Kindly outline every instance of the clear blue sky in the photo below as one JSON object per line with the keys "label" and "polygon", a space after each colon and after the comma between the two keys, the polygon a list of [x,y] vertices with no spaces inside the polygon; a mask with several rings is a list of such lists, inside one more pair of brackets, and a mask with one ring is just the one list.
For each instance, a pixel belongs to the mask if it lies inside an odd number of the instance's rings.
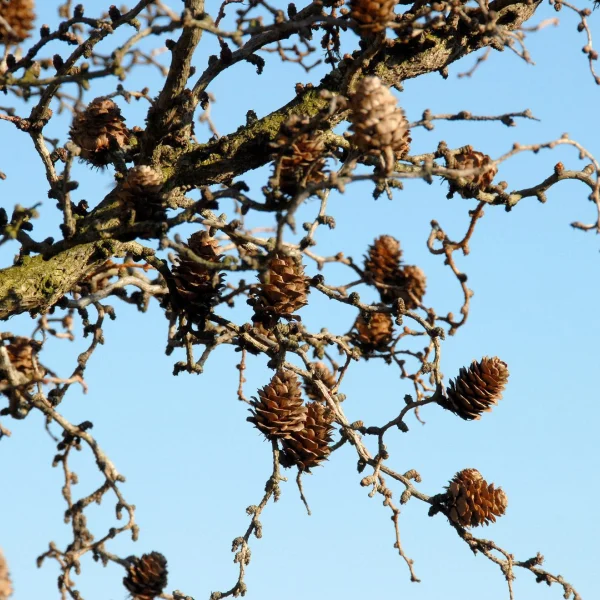
{"label": "clear blue sky", "polygon": [[[509,501],[508,514],[488,529],[473,532],[493,539],[521,560],[543,552],[547,568],[572,582],[585,600],[597,598],[599,462],[597,377],[598,369],[598,237],[570,229],[570,221],[593,222],[595,214],[584,187],[568,181],[549,191],[547,205],[525,198],[511,214],[498,207],[488,208],[473,237],[470,256],[457,258],[475,292],[468,325],[443,345],[442,365],[446,377],[453,377],[460,367],[484,355],[498,355],[509,364],[511,377],[503,402],[479,422],[467,423],[434,406],[424,408],[425,427],[409,419],[410,433],[389,435],[390,464],[401,472],[416,468],[424,478],[419,489],[437,494],[457,470],[473,466],[506,491]],[[85,378],[91,390],[84,396],[75,388],[60,407],[71,422],[94,421],[94,435],[128,480],[122,490],[136,506],[141,535],[135,544],[124,538],[108,547],[124,555],[159,550],[169,559],[169,591],[177,589],[203,600],[213,591],[230,589],[237,577],[230,544],[249,525],[245,507],[258,503],[271,468],[270,446],[246,420],[247,407],[236,399],[235,353],[226,348],[212,356],[204,375],[171,377],[172,366],[181,356],[165,357],[166,321],[156,305],[144,316],[115,301],[118,319],[105,325],[105,344],[92,359]],[[409,598],[413,600],[506,600],[509,594],[499,569],[481,556],[474,557],[441,516],[428,518],[426,505],[414,500],[403,509],[400,525],[405,549],[423,583],[411,585],[406,567],[393,549],[394,535],[388,511],[359,485],[354,449],[345,447],[303,482],[313,515],[307,517],[293,481],[283,484],[280,503],[268,507],[263,516],[264,538],[251,540],[252,561],[247,570],[248,598],[266,600],[318,598]],[[446,82],[437,73],[407,82],[399,100],[412,121],[427,108],[438,114],[469,110],[478,115],[530,109],[542,122],[520,122],[514,129],[495,123],[438,124],[433,132],[413,131],[413,153],[433,150],[442,138],[453,148],[468,143],[496,158],[515,143],[552,141],[565,131],[600,156],[599,89],[590,77],[575,16],[563,9],[560,26],[529,36],[527,43],[536,66],[527,65],[510,52],[494,52],[472,79],[456,79],[475,59],[474,55],[452,66]],[[62,522],[61,471],[51,467],[54,447],[38,414],[19,422],[3,422],[14,434],[0,443],[0,540],[13,574],[17,599],[57,598],[55,564],[35,568],[35,558],[53,540],[63,545],[70,531]],[[388,233],[401,240],[407,262],[420,265],[428,275],[427,301],[441,313],[460,308],[457,286],[439,257],[430,256],[425,245],[431,219],[436,218],[454,239],[463,235],[472,201],[445,198],[447,187],[436,180],[431,186],[411,181],[392,200],[372,201],[369,185],[355,185],[331,199],[330,210],[338,222],[335,231],[318,230],[319,250],[324,254],[341,250],[359,260],[375,236]],[[260,78],[251,64],[236,65],[209,89],[217,98],[212,114],[221,134],[241,126],[248,108],[262,116],[292,98],[294,83],[316,81],[318,77],[272,60]],[[27,137],[0,121],[0,168],[9,178],[0,184],[1,205],[44,203],[34,233],[41,238],[55,233],[56,210],[47,197],[43,171]],[[342,388],[348,417],[379,425],[396,415],[409,388],[393,370],[373,361],[352,367]],[[567,168],[583,168],[575,151],[563,149],[504,162],[498,176],[513,189],[541,182],[561,159]],[[126,597],[120,566],[103,567],[85,558],[79,588],[86,600],[120,600]],[[314,293],[302,315],[308,326],[344,331],[353,320],[353,312],[339,309]],[[78,194],[94,206],[111,187],[111,175],[77,165]],[[43,358],[59,374],[69,373],[83,344],[51,341]],[[536,584],[531,573],[518,571],[515,587],[517,600],[560,599],[562,589]],[[82,494],[99,484],[91,454],[85,449],[75,460]],[[88,512],[91,530],[101,532],[113,524],[114,509],[107,500]],[[250,396],[271,377],[262,358],[252,358],[245,389]],[[130,89],[161,88],[157,71],[146,67],[124,84]],[[143,125],[143,106],[121,103],[129,125]],[[214,41],[205,36],[195,61],[200,69],[215,50]],[[3,330],[29,335],[33,323],[23,318],[3,324]],[[56,2],[39,2],[40,22],[55,23]],[[244,178],[258,194],[269,170],[264,168]],[[532,23],[558,15],[548,6],[543,6]],[[2,247],[2,266],[7,265],[18,247]],[[64,133],[66,120],[59,116],[50,124],[55,132]],[[316,213],[316,202],[307,205],[299,222]],[[238,319],[249,320],[248,308],[240,305]],[[198,124],[198,138],[207,140],[208,130]],[[590,24],[600,28],[600,14],[592,15]],[[100,85],[88,99],[108,90]],[[102,3],[87,2],[88,13]]]}

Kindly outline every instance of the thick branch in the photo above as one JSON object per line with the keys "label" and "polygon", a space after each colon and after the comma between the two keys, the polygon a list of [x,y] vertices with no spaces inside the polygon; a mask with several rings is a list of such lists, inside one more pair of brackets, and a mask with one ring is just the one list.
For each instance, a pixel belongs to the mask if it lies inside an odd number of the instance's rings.
{"label": "thick branch", "polygon": [[[171,185],[203,185],[226,181],[247,171],[258,168],[268,162],[271,150],[269,144],[275,139],[281,124],[292,114],[305,114],[312,117],[327,106],[327,101],[318,96],[321,90],[336,91],[342,81],[339,72],[325,78],[318,88],[310,89],[283,107],[254,123],[216,141],[195,147],[181,156],[174,166]],[[370,63],[369,71],[377,75],[389,85],[398,85],[404,80],[414,78],[430,72],[441,71],[454,62],[472,52],[493,43],[491,38],[478,35],[450,35],[446,31],[424,33],[425,39],[413,45],[408,45],[399,40],[383,47]],[[506,0],[497,0],[490,4],[490,10],[497,10],[500,30],[509,31],[517,29],[533,15],[542,0],[529,3]]]}

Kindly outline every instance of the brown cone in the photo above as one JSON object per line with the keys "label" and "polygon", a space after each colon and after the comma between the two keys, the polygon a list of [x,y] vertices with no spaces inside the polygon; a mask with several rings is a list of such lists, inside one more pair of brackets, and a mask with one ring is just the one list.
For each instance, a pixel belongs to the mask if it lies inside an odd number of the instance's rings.
{"label": "brown cone", "polygon": [[426,277],[424,273],[418,266],[406,265],[401,269],[401,276],[398,284],[397,297],[402,298],[407,309],[412,310],[418,307],[421,303],[426,291]]}
{"label": "brown cone", "polygon": [[145,554],[140,558],[135,557],[130,560],[130,564],[128,568],[128,575],[123,579],[123,583],[126,588],[132,595],[135,600],[152,600],[160,595],[163,591],[167,584],[167,575],[168,575],[166,558],[161,554],[157,552],[153,552]]}
{"label": "brown cone", "polygon": [[258,391],[259,398],[253,398],[251,411],[252,415],[246,419],[252,423],[270,440],[287,439],[295,432],[302,430],[307,416],[307,408],[303,405],[300,386],[297,376],[290,370],[280,370],[274,375],[269,384]]}
{"label": "brown cone", "polygon": [[7,563],[1,550],[0,551],[0,600],[8,600],[13,592],[11,580],[9,571]]}
{"label": "brown cone", "polygon": [[507,496],[501,488],[495,489],[493,484],[488,484],[477,469],[466,469],[457,473],[446,488],[448,494],[447,507],[449,511],[448,515],[451,521],[463,527],[474,527],[488,524],[504,514],[508,503]]}
{"label": "brown cone", "polygon": [[384,30],[389,22],[394,20],[394,8],[399,0],[350,0],[350,14],[352,18],[358,22],[361,30],[375,33]]}
{"label": "brown cone", "polygon": [[474,420],[479,419],[482,413],[490,410],[502,397],[502,393],[508,380],[509,372],[506,363],[496,357],[484,357],[480,362],[473,361],[469,368],[462,367],[455,381],[451,381],[446,391],[447,399],[439,403],[445,408],[453,412],[465,420]]}
{"label": "brown cone", "polygon": [[[5,346],[11,364],[17,375],[17,383],[24,386],[28,390],[31,386],[26,384],[35,376],[35,372],[33,360],[35,342],[32,346],[32,340],[25,337],[16,337],[14,340]],[[8,377],[6,372],[0,369],[0,385],[9,385]],[[38,375],[43,376],[46,370],[38,363]],[[8,390],[9,395],[15,390]]]}
{"label": "brown cone", "polygon": [[276,156],[276,169],[279,168],[279,186],[281,191],[289,195],[295,195],[299,188],[304,188],[307,184],[322,182],[325,176],[323,170],[325,163],[323,156],[325,151],[325,145],[322,137],[317,133],[309,131],[301,132],[307,128],[310,122],[310,118],[292,115],[282,127],[274,145],[277,149]]}
{"label": "brown cone", "polygon": [[12,31],[0,24],[0,43],[7,44],[21,41],[28,37],[30,32],[33,28],[35,19],[34,6],[34,0],[0,0],[0,15],[10,27]]}
{"label": "brown cone", "polygon": [[[401,276],[401,269],[400,265],[402,254],[399,241],[389,235],[383,235],[375,239],[370,247],[364,263],[365,270],[373,279],[377,283],[385,285],[396,286]],[[379,288],[382,299],[382,301],[388,303],[394,300],[399,295],[393,290],[383,288]]]}
{"label": "brown cone", "polygon": [[481,173],[475,173],[463,176],[467,182],[467,186],[459,189],[451,183],[451,189],[456,190],[465,198],[473,197],[477,191],[485,191],[492,182],[497,172],[497,168],[489,156],[481,152],[474,150],[468,145],[465,151],[455,156],[452,168],[462,170],[472,169],[477,168],[481,169],[488,166],[492,167],[488,170]]}
{"label": "brown cone", "polygon": [[266,327],[272,327],[278,316],[290,316],[296,311],[308,303],[307,296],[309,292],[308,280],[304,274],[304,268],[302,264],[295,261],[292,257],[277,253],[270,259],[267,270],[260,274],[261,288],[261,297],[255,307],[255,320],[263,322]]}
{"label": "brown cone", "polygon": [[[325,364],[321,362],[314,363],[314,372],[313,379],[320,381],[330,390],[336,385],[337,381],[336,377]],[[304,385],[304,389],[307,395],[311,400],[318,401],[322,401],[323,397],[318,388],[311,379],[305,379]]]}
{"label": "brown cone", "polygon": [[285,467],[295,465],[302,471],[308,471],[327,459],[331,451],[330,446],[332,440],[331,436],[333,429],[331,425],[333,418],[331,412],[319,402],[310,402],[307,406],[307,415],[302,429],[293,433],[281,443],[284,455],[282,463]]}
{"label": "brown cone", "polygon": [[393,334],[393,324],[391,316],[386,313],[377,313],[371,313],[368,320],[361,314],[356,321],[355,326],[357,330],[356,340],[366,353],[376,350],[385,350],[392,340]]}
{"label": "brown cone", "polygon": [[365,153],[379,156],[383,159],[386,173],[390,173],[394,170],[395,161],[404,157],[408,152],[411,139],[407,121],[401,108],[397,106],[396,98],[378,77],[365,77],[359,84],[355,93],[350,100],[351,113],[350,117],[352,124],[350,128],[354,133],[351,139],[357,148]]}
{"label": "brown cone", "polygon": [[[222,286],[223,274],[192,259],[180,255],[179,262],[173,269],[173,276],[178,294],[184,308],[192,319],[198,322],[203,323],[217,302]],[[200,231],[191,235],[186,246],[198,257],[212,263],[219,263],[223,260],[219,252],[218,241],[210,236],[207,231]]]}
{"label": "brown cone", "polygon": [[136,212],[136,221],[151,221],[156,222],[163,221],[166,216],[165,210],[161,203],[160,192],[162,188],[163,180],[162,173],[146,165],[141,165],[130,169],[119,193],[121,199]]}
{"label": "brown cone", "polygon": [[104,166],[111,162],[110,151],[121,148],[129,143],[129,133],[119,108],[112,100],[100,97],[92,101],[84,111],[76,115],[71,126],[70,135],[74,143],[80,147],[80,156],[95,166]]}

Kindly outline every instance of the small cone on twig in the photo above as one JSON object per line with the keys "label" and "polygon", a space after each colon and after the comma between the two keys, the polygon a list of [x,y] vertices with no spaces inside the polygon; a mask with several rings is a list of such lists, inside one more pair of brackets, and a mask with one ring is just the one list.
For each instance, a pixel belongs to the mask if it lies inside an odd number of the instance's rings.
{"label": "small cone on twig", "polygon": [[[36,353],[36,343],[29,338],[23,337],[15,337],[12,341],[5,346],[6,350],[16,381],[11,383],[9,376],[8,371],[0,368],[0,385],[16,385],[21,387],[21,389],[30,389],[33,384],[28,384],[36,375],[34,364],[34,357]],[[5,392],[9,398],[17,399],[20,395],[16,389],[10,389]],[[37,375],[43,377],[46,372],[42,365],[38,364]]]}
{"label": "small cone on twig", "polygon": [[315,132],[308,129],[310,122],[309,117],[296,115],[292,115],[283,125],[276,140],[273,145],[276,149],[275,176],[279,176],[279,188],[286,194],[293,196],[300,189],[311,183],[319,183],[324,180],[325,176],[323,169],[325,165],[325,144],[322,136]]}
{"label": "small cone on twig", "polygon": [[426,277],[424,273],[419,267],[411,265],[406,265],[401,269],[401,274],[396,293],[397,298],[403,298],[405,306],[408,310],[412,310],[416,308],[422,303],[422,299],[426,291]]}
{"label": "small cone on twig", "polygon": [[337,378],[323,362],[314,363],[314,373],[312,379],[305,379],[304,385],[304,389],[307,395],[311,400],[318,401],[323,401],[323,397],[317,386],[315,384],[313,380],[321,381],[329,390],[333,389],[337,382]]}
{"label": "small cone on twig", "polygon": [[[178,264],[173,268],[173,276],[178,294],[184,308],[190,317],[196,322],[203,323],[211,312],[218,300],[223,285],[222,283],[224,276],[218,269],[203,264],[193,259],[180,255]],[[218,241],[210,236],[208,231],[200,231],[191,235],[186,247],[199,258],[214,264],[221,263],[223,257],[219,254]]]}
{"label": "small cone on twig", "polygon": [[[370,246],[364,264],[365,272],[371,276],[376,283],[387,285],[396,285],[400,277],[401,267],[402,252],[399,241],[392,236],[388,235],[383,235],[375,239],[374,243]],[[379,288],[384,302],[389,302],[393,300],[390,296],[388,289]]]}
{"label": "small cone on twig", "polygon": [[360,29],[366,32],[371,32],[375,33],[384,30],[389,22],[394,20],[394,8],[399,0],[350,0],[350,16],[359,23]]}
{"label": "small cone on twig", "polygon": [[303,264],[286,255],[276,253],[269,261],[267,269],[259,275],[261,283],[260,290],[260,296],[254,304],[255,314],[253,320],[260,322],[267,328],[273,327],[279,317],[292,318],[297,318],[293,313],[308,303],[307,297],[309,292],[308,280],[304,273]]}
{"label": "small cone on twig", "polygon": [[167,577],[168,575],[166,558],[158,552],[152,552],[148,554],[145,554],[140,558],[135,557],[131,559],[128,569],[128,575],[123,579],[123,583],[126,588],[131,594],[135,600],[152,600],[161,595],[167,584]]}
{"label": "small cone on twig", "polygon": [[378,289],[383,303],[390,304],[399,298],[403,299],[407,309],[412,310],[420,305],[426,290],[426,278],[424,273],[419,267],[410,265],[401,266],[402,254],[399,242],[393,236],[383,235],[375,239],[369,249],[364,265],[366,273],[379,285]]}
{"label": "small cone on twig", "polygon": [[[482,169],[483,171],[462,176],[467,181],[467,186],[458,188],[454,182],[450,181],[450,187],[451,191],[458,191],[460,195],[466,198],[474,197],[478,191],[485,191],[491,184],[497,172],[497,167],[489,156],[481,152],[474,150],[468,145],[464,151],[454,156],[452,168],[460,170],[477,169]],[[490,167],[484,171],[485,167]]]}
{"label": "small cone on twig", "polygon": [[0,0],[0,16],[8,26],[8,29],[4,24],[0,22],[0,43],[4,44],[18,42],[27,38],[34,26],[35,17],[34,8],[35,5],[34,0]]}
{"label": "small cone on twig", "polygon": [[452,522],[463,527],[473,527],[490,524],[505,513],[508,503],[507,497],[502,489],[486,482],[479,471],[475,469],[464,469],[456,474],[447,487],[447,500],[448,516]]}
{"label": "small cone on twig", "polygon": [[330,446],[331,440],[333,416],[330,410],[318,402],[312,402],[307,405],[307,415],[301,430],[293,432],[289,437],[283,440],[282,445],[283,453],[282,464],[287,467],[295,465],[302,471],[308,471],[327,459],[331,451]]}
{"label": "small cone on twig", "polygon": [[295,432],[302,430],[307,416],[307,409],[303,404],[300,385],[296,374],[288,370],[279,370],[273,377],[268,385],[258,391],[258,398],[253,398],[251,411],[252,415],[246,419],[252,423],[270,440],[287,439]]}
{"label": "small cone on twig", "polygon": [[10,575],[7,563],[3,554],[0,549],[0,600],[7,600],[12,596],[13,590]]}
{"label": "small cone on twig", "polygon": [[111,163],[111,152],[122,148],[129,143],[129,132],[124,123],[124,119],[118,106],[110,99],[99,97],[92,101],[85,110],[75,116],[70,132],[71,139],[80,149],[80,157],[95,166],[101,167]]}
{"label": "small cone on twig", "polygon": [[163,180],[162,173],[147,165],[140,165],[130,169],[119,193],[121,200],[136,211],[136,221],[150,221],[157,222],[162,221],[166,218],[166,213],[164,208],[161,204],[160,192],[162,188]]}
{"label": "small cone on twig", "polygon": [[357,332],[356,337],[357,342],[365,352],[369,353],[376,350],[382,351],[386,349],[392,340],[393,334],[393,322],[391,316],[387,313],[374,312],[370,314],[368,318],[361,313],[355,323]]}
{"label": "small cone on twig", "polygon": [[380,157],[383,162],[384,172],[389,175],[393,170],[396,161],[404,157],[409,151],[411,139],[407,121],[401,108],[397,106],[396,98],[378,77],[365,77],[359,84],[356,91],[350,99],[351,114],[350,115],[352,136],[351,140],[358,149],[365,153]]}
{"label": "small cone on twig", "polygon": [[453,412],[463,419],[468,420],[480,419],[482,413],[489,411],[495,406],[502,397],[502,393],[507,383],[509,375],[507,364],[497,357],[484,357],[479,361],[473,361],[468,368],[462,367],[457,378],[451,382],[446,391],[446,398],[440,402],[443,407]]}

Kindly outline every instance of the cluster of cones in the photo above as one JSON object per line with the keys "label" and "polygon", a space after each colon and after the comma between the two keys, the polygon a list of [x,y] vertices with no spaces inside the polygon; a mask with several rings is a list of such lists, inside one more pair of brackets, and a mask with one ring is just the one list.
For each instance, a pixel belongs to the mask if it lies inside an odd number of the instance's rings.
{"label": "cluster of cones", "polygon": [[[479,420],[483,412],[490,411],[500,400],[509,376],[507,365],[497,357],[485,357],[479,361],[475,361],[467,368],[461,368],[455,380],[451,380],[444,397],[438,404],[465,420]],[[461,471],[450,481],[445,498],[442,503],[451,522],[462,527],[472,527],[489,524],[504,514],[507,506],[507,497],[502,490],[486,482],[478,470],[470,468]]]}
{"label": "cluster of cones", "polygon": [[281,462],[285,467],[297,466],[300,471],[308,471],[326,460],[330,453],[333,415],[323,402],[323,397],[315,381],[319,381],[329,390],[335,386],[336,378],[323,363],[317,363],[314,367],[313,379],[306,382],[305,391],[311,400],[305,404],[302,397],[301,385],[296,374],[288,370],[278,370],[269,383],[258,391],[258,397],[252,400],[252,415],[248,418],[268,440],[281,442]]}
{"label": "cluster of cones", "polygon": [[[393,237],[389,235],[384,235],[377,238],[369,248],[364,264],[364,269],[367,279],[377,287],[382,303],[387,304],[392,304],[402,299],[406,308],[411,310],[420,306],[426,291],[426,277],[422,270],[416,266],[403,264],[400,243]],[[393,321],[389,312],[372,312],[367,314],[361,314],[355,323],[356,333],[356,340],[366,354],[378,350],[386,350],[393,338]]]}

